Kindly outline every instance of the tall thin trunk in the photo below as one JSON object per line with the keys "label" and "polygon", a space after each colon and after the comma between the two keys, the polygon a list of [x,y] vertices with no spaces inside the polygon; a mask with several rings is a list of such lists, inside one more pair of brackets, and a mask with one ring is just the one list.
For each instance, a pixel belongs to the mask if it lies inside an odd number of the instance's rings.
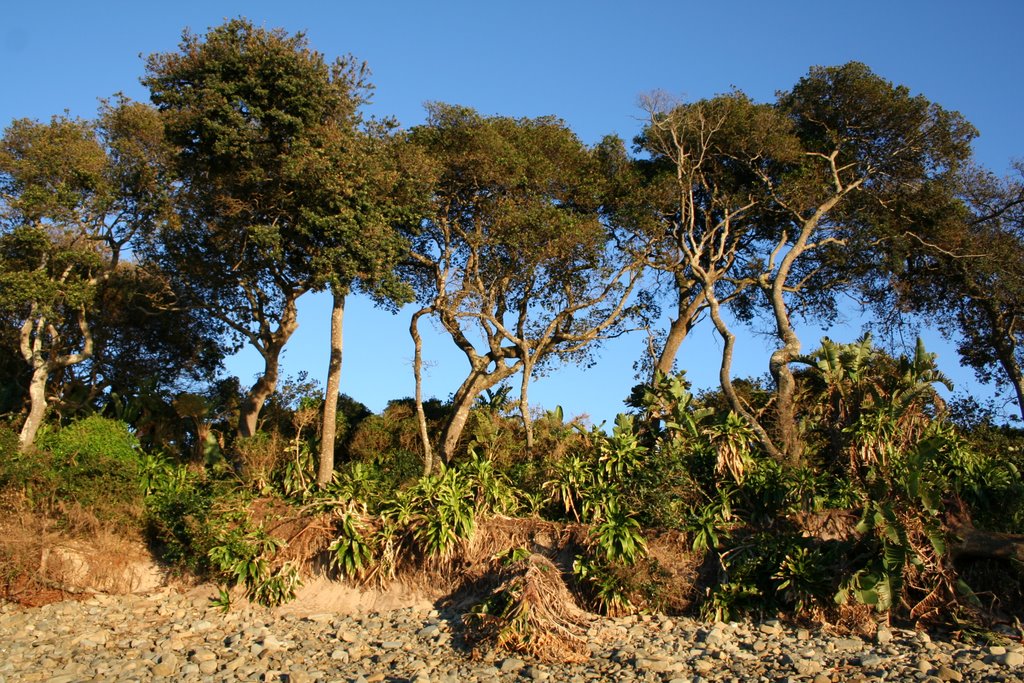
{"label": "tall thin trunk", "polygon": [[[34,443],[36,435],[42,424],[47,409],[46,394],[46,384],[51,374],[60,369],[84,362],[93,356],[94,340],[85,315],[84,304],[77,312],[78,326],[82,335],[83,343],[81,352],[59,355],[51,349],[49,354],[44,353],[43,344],[43,336],[49,337],[51,345],[59,345],[59,334],[55,327],[43,317],[29,316],[21,327],[19,335],[19,345],[22,356],[32,369],[32,376],[29,387],[30,409],[19,436],[19,447],[22,452],[28,451]],[[37,312],[34,304],[31,313]]]}
{"label": "tall thin trunk", "polygon": [[345,301],[345,293],[336,287],[332,287],[332,303],[330,341],[330,353],[326,387],[326,393],[323,407],[319,463],[317,484],[321,487],[327,486],[332,481],[335,464],[335,450],[338,400],[342,365],[343,339],[343,324]]}
{"label": "tall thin trunk", "polygon": [[754,415],[752,415],[737,395],[731,380],[731,366],[735,341],[735,337],[721,316],[720,306],[716,297],[709,295],[708,300],[711,317],[715,327],[723,339],[723,347],[719,375],[722,390],[732,410],[743,419],[754,432],[765,451],[772,457],[778,460],[782,460],[782,455],[767,432]]}
{"label": "tall thin trunk", "polygon": [[496,385],[514,373],[518,366],[511,368],[500,362],[495,371],[490,373],[486,373],[486,367],[475,369],[457,390],[453,398],[452,403],[454,410],[442,434],[442,456],[445,464],[450,463],[455,454],[474,402],[482,392]]}
{"label": "tall thin trunk", "polygon": [[778,269],[769,286],[764,290],[771,306],[776,324],[776,334],[781,344],[771,355],[769,361],[769,370],[776,387],[776,429],[781,445],[781,461],[794,466],[799,464],[803,455],[803,444],[797,427],[795,396],[796,385],[790,364],[800,353],[802,345],[792,325],[785,299],[785,287],[794,262],[804,253],[807,242],[817,224],[818,218],[813,217],[802,224],[800,235],[783,258]]}
{"label": "tall thin trunk", "polygon": [[433,469],[433,455],[422,398],[422,338],[418,331],[418,322],[419,318],[431,312],[431,307],[416,312],[412,317],[410,324],[410,333],[414,341],[414,368],[415,390],[415,403],[419,433],[421,441],[423,458],[423,475],[430,475]]}
{"label": "tall thin trunk", "polygon": [[[521,389],[519,406],[522,417],[526,439],[526,448],[527,454],[531,454],[534,446],[534,436],[532,418],[530,414],[528,395],[528,388],[532,373],[533,363],[524,360],[522,371]],[[524,347],[524,358],[529,357],[529,349]]]}
{"label": "tall thin trunk", "polygon": [[30,409],[22,428],[19,439],[21,452],[25,452],[33,445],[37,433],[45,417],[46,405],[46,382],[50,371],[45,363],[34,368],[29,386]]}
{"label": "tall thin trunk", "polygon": [[1014,353],[1014,347],[1006,336],[996,338],[995,343],[997,360],[1002,367],[1014,390],[1022,419],[1024,419],[1024,372]]}

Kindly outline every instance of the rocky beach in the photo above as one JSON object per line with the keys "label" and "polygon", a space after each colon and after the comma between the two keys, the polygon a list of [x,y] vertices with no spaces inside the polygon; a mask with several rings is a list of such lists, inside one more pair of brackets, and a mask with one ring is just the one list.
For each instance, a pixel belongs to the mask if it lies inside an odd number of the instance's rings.
{"label": "rocky beach", "polygon": [[796,628],[777,622],[704,623],[685,618],[645,615],[595,621],[589,633],[592,657],[584,664],[558,664],[475,648],[467,643],[460,609],[438,609],[425,600],[405,600],[405,606],[377,611],[366,608],[341,610],[324,600],[325,611],[315,612],[315,601],[304,600],[278,611],[246,604],[224,611],[211,604],[212,588],[177,589],[165,587],[142,595],[99,595],[32,608],[8,604],[0,605],[0,683],[28,682],[69,683],[80,681],[273,681],[307,683],[407,681],[413,683],[466,683],[522,680],[582,683],[587,681],[716,682],[763,681],[855,682],[860,681],[1024,681],[1024,650],[1017,632],[1007,628],[1001,644],[970,643],[923,632],[881,626],[869,638],[834,633],[829,630]]}

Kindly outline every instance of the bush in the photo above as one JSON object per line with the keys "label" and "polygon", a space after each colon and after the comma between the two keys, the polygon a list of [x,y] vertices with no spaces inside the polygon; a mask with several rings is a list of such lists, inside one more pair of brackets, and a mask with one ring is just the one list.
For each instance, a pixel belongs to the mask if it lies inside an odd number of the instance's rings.
{"label": "bush", "polygon": [[37,442],[37,451],[22,458],[15,467],[21,470],[22,481],[32,488],[37,502],[44,496],[52,503],[77,504],[89,511],[100,521],[134,529],[138,527],[142,505],[141,474],[142,455],[137,440],[124,422],[94,415],[55,431],[44,431]]}
{"label": "bush", "polygon": [[171,564],[199,575],[207,574],[211,568],[209,554],[212,548],[223,544],[223,537],[229,529],[246,520],[246,506],[250,496],[244,490],[228,481],[220,480],[184,467],[153,459],[147,478],[149,482],[149,491],[145,503],[147,529],[151,539],[163,559]]}
{"label": "bush", "polygon": [[36,469],[33,456],[22,454],[20,450],[20,441],[18,433],[6,425],[0,425],[0,488],[13,488],[24,489],[33,478]]}

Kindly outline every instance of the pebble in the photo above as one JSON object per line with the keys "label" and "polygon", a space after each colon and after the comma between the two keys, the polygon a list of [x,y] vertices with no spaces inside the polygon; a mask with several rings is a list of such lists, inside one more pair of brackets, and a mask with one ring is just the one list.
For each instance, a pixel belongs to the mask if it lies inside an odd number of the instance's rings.
{"label": "pebble", "polygon": [[243,606],[225,614],[209,607],[206,599],[165,589],[154,595],[95,596],[84,602],[66,602],[30,609],[0,603],[0,683],[19,681],[198,681],[214,683],[245,681],[308,683],[407,681],[414,683],[487,683],[495,681],[666,683],[737,683],[743,681],[779,681],[827,683],[870,681],[1024,683],[1024,651],[1018,637],[1008,634],[1008,644],[985,647],[882,625],[868,639],[841,637],[809,628],[792,628],[778,621],[703,624],[687,618],[638,615],[600,621],[590,632],[591,659],[582,665],[542,662],[521,654],[482,651],[478,660],[465,640],[461,614],[445,610],[405,609],[369,614],[316,614],[305,617],[283,616],[256,606]]}

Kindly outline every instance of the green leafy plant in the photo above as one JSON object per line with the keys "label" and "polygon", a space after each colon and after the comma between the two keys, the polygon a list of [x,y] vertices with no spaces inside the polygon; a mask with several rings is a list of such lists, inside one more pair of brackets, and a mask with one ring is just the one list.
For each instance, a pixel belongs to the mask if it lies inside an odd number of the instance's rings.
{"label": "green leafy plant", "polygon": [[497,470],[491,460],[478,454],[472,446],[469,450],[469,458],[458,465],[458,470],[469,479],[474,492],[474,506],[477,514],[497,513],[506,515],[515,513],[521,505],[519,492],[513,488],[509,479],[505,474]]}
{"label": "green leafy plant", "polygon": [[755,586],[744,583],[725,582],[715,586],[701,605],[701,615],[704,619],[714,621],[732,621],[742,614],[749,611],[753,606],[757,605],[763,593]]}
{"label": "green leafy plant", "polygon": [[601,556],[593,557],[578,555],[573,562],[572,569],[573,576],[589,596],[595,608],[601,613],[611,616],[629,613],[632,608],[629,598],[630,584],[620,569]]}
{"label": "green leafy plant", "polygon": [[372,558],[372,549],[369,543],[364,539],[363,526],[355,512],[347,509],[342,515],[338,523],[338,537],[329,545],[330,560],[331,566],[345,577],[352,578],[358,578],[364,575]]}
{"label": "green leafy plant", "polygon": [[620,562],[631,565],[646,553],[646,542],[643,537],[639,523],[634,516],[629,513],[617,499],[609,498],[605,503],[601,517],[593,527],[590,533],[591,540],[609,562]]}
{"label": "green leafy plant", "polygon": [[715,551],[719,546],[722,540],[728,536],[729,530],[729,521],[732,515],[731,508],[731,489],[721,489],[718,497],[699,508],[686,525],[686,530],[693,536],[692,549],[697,552]]}
{"label": "green leafy plant", "polygon": [[231,610],[232,600],[229,589],[225,587],[219,587],[218,591],[218,595],[209,599],[210,606],[217,608],[226,613]]}
{"label": "green leafy plant", "polygon": [[295,599],[297,590],[302,586],[300,574],[297,566],[290,562],[286,562],[279,568],[271,573],[266,579],[252,587],[249,591],[250,598],[261,605],[270,606],[277,606]]}
{"label": "green leafy plant", "polygon": [[458,540],[469,538],[475,527],[475,512],[473,504],[475,497],[473,482],[456,468],[442,468],[439,473],[423,477],[408,489],[399,491],[389,500],[382,504],[381,513],[384,518],[410,534],[426,555],[436,557],[448,557]]}
{"label": "green leafy plant", "polygon": [[820,554],[807,547],[797,547],[785,555],[777,571],[771,577],[778,582],[777,591],[782,593],[784,601],[793,606],[797,613],[801,613],[826,596],[831,585],[829,567]]}

